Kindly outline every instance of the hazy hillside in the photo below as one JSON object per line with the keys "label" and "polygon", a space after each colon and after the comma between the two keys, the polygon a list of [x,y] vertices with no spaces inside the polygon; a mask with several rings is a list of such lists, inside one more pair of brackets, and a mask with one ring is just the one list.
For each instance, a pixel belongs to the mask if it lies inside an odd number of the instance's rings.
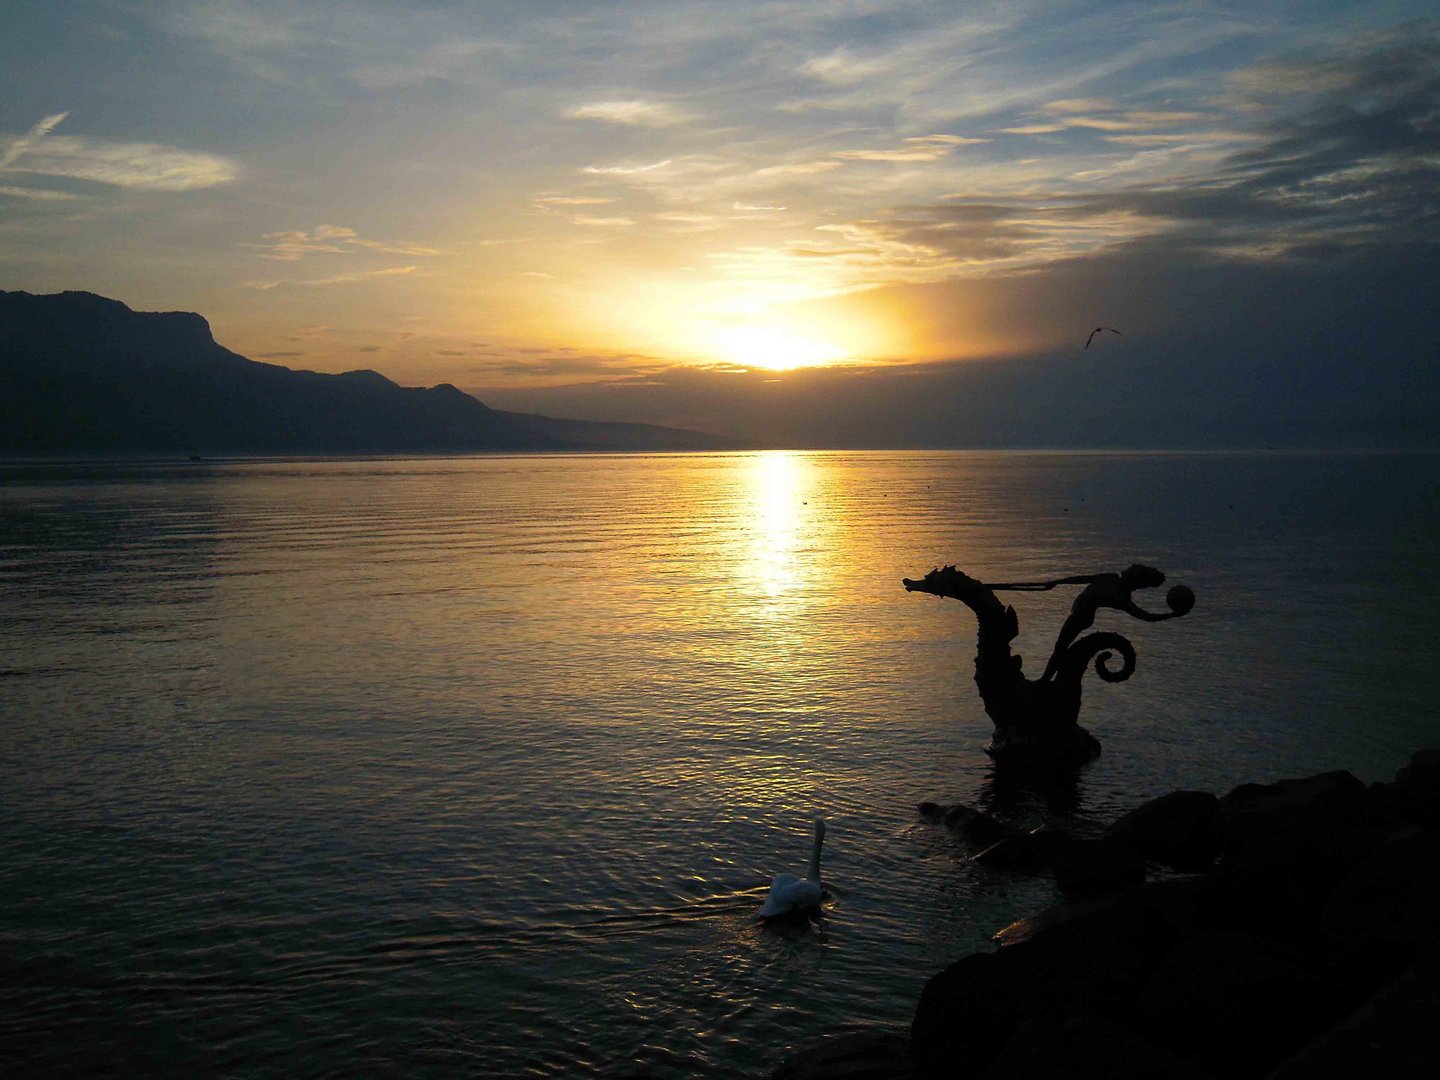
{"label": "hazy hillside", "polygon": [[216,344],[206,320],[197,314],[135,312],[120,302],[80,291],[45,295],[0,291],[0,452],[254,452],[277,453],[564,450],[718,450],[736,445],[719,437],[650,425],[562,420],[492,409],[447,383],[430,388],[402,387],[374,371],[358,370],[336,375],[294,370],[250,360]]}

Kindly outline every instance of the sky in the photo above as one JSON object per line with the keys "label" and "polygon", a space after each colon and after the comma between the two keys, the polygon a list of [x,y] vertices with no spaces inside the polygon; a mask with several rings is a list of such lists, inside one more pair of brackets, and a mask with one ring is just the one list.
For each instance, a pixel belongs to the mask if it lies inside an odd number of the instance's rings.
{"label": "sky", "polygon": [[[670,423],[792,445],[1425,445],[1437,442],[1435,297],[1440,261],[1440,23],[1430,2],[931,3],[908,0],[645,0],[346,2],[8,0],[0,15],[0,287],[40,293],[84,288],[147,310],[198,310],[224,345],[255,359],[327,372],[370,367],[408,386],[450,382],[496,406],[570,416]],[[1097,324],[1119,330],[1083,345]]]}

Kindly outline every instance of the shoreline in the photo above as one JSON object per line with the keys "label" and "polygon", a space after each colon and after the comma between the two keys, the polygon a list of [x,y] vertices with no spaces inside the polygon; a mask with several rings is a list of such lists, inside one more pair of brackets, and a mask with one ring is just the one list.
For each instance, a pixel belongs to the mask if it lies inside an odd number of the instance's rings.
{"label": "shoreline", "polygon": [[1365,784],[1346,770],[1235,788],[1225,795],[1181,790],[1149,800],[1112,822],[1099,839],[1080,839],[1056,828],[1017,831],[971,806],[920,804],[920,816],[958,835],[968,850],[965,861],[992,873],[1053,875],[1066,900],[1013,922],[993,936],[991,949],[963,957],[929,977],[909,1029],[853,1027],[797,1049],[772,1072],[774,1080],[1037,1080],[1053,1077],[1311,1080],[1359,1070],[1372,1075],[1421,1075],[1440,1069],[1440,1045],[1428,1036],[1440,997],[1440,748],[1418,751],[1392,781]]}

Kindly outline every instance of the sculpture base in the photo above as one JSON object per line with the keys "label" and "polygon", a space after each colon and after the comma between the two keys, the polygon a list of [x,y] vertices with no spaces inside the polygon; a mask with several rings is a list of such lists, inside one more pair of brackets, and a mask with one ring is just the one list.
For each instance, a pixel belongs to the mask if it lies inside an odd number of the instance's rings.
{"label": "sculpture base", "polygon": [[1019,731],[1014,728],[999,729],[985,747],[985,751],[998,762],[1010,762],[1049,766],[1079,766],[1099,756],[1101,749],[1100,741],[1077,723],[1060,727],[1047,726],[1044,730]]}

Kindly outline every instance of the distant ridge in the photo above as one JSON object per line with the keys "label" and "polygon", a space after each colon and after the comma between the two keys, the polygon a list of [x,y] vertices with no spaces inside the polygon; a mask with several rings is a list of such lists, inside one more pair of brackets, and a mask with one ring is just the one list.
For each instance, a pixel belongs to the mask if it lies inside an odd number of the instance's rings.
{"label": "distant ridge", "polygon": [[448,383],[429,388],[402,387],[374,370],[355,370],[336,375],[296,370],[250,360],[217,344],[204,317],[188,312],[137,312],[118,301],[87,292],[70,291],[45,295],[0,290],[0,453],[184,452],[188,453],[355,453],[592,450],[659,451],[734,449],[742,444],[718,436],[652,425],[570,420],[494,410]]}

